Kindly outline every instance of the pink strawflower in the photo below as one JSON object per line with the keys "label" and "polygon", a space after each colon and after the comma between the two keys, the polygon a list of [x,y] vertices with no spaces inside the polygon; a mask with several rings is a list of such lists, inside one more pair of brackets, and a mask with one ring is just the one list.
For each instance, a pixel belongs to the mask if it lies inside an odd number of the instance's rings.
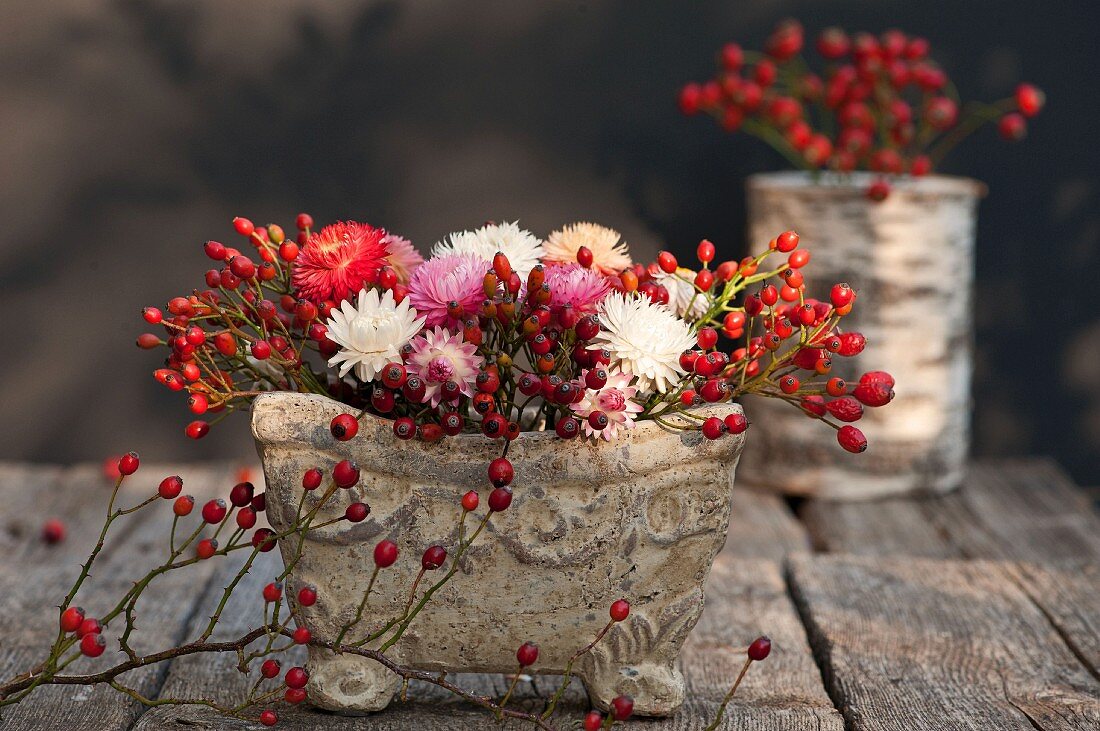
{"label": "pink strawflower", "polygon": [[[644,410],[642,405],[632,400],[639,390],[635,387],[629,385],[634,376],[628,373],[610,373],[604,386],[600,390],[586,389],[584,397],[570,407],[581,420],[586,437],[601,437],[609,442],[617,437],[620,429],[630,429],[634,427],[636,415]],[[589,416],[595,411],[601,411],[607,416],[608,424],[603,430],[598,431],[591,426],[588,420]],[[582,384],[586,372],[581,375]]]}
{"label": "pink strawflower", "polygon": [[424,262],[422,255],[418,252],[409,240],[395,234],[387,232],[382,241],[387,251],[387,264],[394,269],[400,283],[408,284],[412,272]]}
{"label": "pink strawflower", "polygon": [[348,221],[330,224],[310,236],[293,265],[292,282],[299,296],[318,304],[328,300],[339,302],[353,298],[360,290],[376,282],[380,268],[385,264],[386,249],[382,242],[385,231],[366,224]]}
{"label": "pink strawflower", "polygon": [[453,254],[433,257],[424,262],[413,271],[408,287],[410,300],[417,313],[426,317],[426,326],[433,327],[439,325],[456,326],[462,323],[448,314],[448,304],[453,301],[458,303],[463,312],[463,319],[475,315],[484,299],[483,284],[485,274],[492,265],[475,254]]}
{"label": "pink strawflower", "polygon": [[432,330],[425,330],[411,341],[412,349],[406,364],[409,372],[420,377],[425,383],[425,402],[429,402],[433,407],[438,406],[443,397],[442,385],[450,380],[456,383],[461,394],[468,397],[473,396],[475,380],[484,359],[476,353],[478,346],[464,341],[461,333],[453,334],[440,327],[436,327]]}
{"label": "pink strawflower", "polygon": [[564,305],[571,305],[577,314],[589,314],[596,311],[596,305],[611,291],[611,284],[607,277],[598,270],[585,268],[578,263],[561,265],[550,265],[545,268],[545,283],[549,286],[551,295],[550,307],[553,314],[559,314]]}

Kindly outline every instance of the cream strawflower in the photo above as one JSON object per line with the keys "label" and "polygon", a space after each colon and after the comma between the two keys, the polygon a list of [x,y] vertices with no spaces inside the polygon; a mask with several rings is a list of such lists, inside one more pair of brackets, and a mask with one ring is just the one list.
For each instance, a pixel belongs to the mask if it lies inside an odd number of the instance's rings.
{"label": "cream strawflower", "polygon": [[410,306],[407,298],[399,304],[395,303],[392,292],[387,290],[380,298],[378,289],[362,289],[359,294],[356,306],[346,299],[338,309],[332,309],[332,318],[326,321],[329,339],[341,346],[342,350],[328,361],[328,366],[339,367],[339,377],[343,377],[354,368],[355,376],[362,382],[371,381],[388,363],[401,361],[400,348],[410,341],[424,326],[424,317],[417,318],[417,311]]}
{"label": "cream strawflower", "polygon": [[539,239],[528,231],[519,228],[518,222],[499,224],[488,224],[474,231],[455,232],[434,246],[432,252],[433,256],[450,254],[473,253],[490,262],[498,251],[502,252],[508,257],[511,267],[525,281],[531,270],[539,263],[544,253],[543,244]]}
{"label": "cream strawflower", "polygon": [[[635,427],[635,415],[643,411],[642,405],[632,400],[638,392],[638,387],[629,385],[633,377],[631,373],[618,373],[609,375],[604,386],[600,390],[586,389],[583,399],[569,407],[581,420],[581,425],[587,437],[601,437],[609,442],[617,437],[620,428],[629,429]],[[603,412],[609,421],[604,429],[598,431],[591,426],[588,417],[595,411]]]}
{"label": "cream strawflower", "polygon": [[594,223],[581,222],[566,226],[560,230],[552,232],[545,243],[545,262],[575,263],[577,259],[577,252],[583,246],[588,248],[593,254],[593,265],[606,275],[616,275],[632,265],[626,242],[621,242],[619,232]]}
{"label": "cream strawflower", "polygon": [[613,372],[630,373],[636,377],[639,393],[666,392],[685,372],[678,362],[683,351],[696,347],[696,337],[686,322],[678,317],[666,306],[652,303],[647,297],[613,291],[598,304],[597,311],[601,328],[590,345],[590,349],[607,349],[611,355],[611,368]]}
{"label": "cream strawflower", "polygon": [[697,291],[693,283],[697,272],[680,266],[674,275],[659,269],[652,273],[655,282],[665,287],[669,294],[669,307],[678,315],[691,321],[697,320],[705,314],[708,308],[708,298]]}

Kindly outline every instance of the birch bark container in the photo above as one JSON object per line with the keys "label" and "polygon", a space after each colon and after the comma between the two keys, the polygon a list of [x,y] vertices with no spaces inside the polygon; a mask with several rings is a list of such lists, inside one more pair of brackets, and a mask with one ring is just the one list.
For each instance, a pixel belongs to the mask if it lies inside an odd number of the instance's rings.
{"label": "birch bark container", "polygon": [[[639,715],[666,716],[681,706],[686,692],[676,655],[703,611],[704,588],[714,557],[724,543],[730,515],[730,492],[744,434],[707,442],[699,431],[673,432],[645,420],[613,441],[562,440],[551,432],[524,433],[510,445],[508,456],[515,466],[514,501],[506,511],[494,514],[485,532],[462,559],[458,573],[440,589],[387,655],[400,664],[430,671],[515,673],[517,647],[530,640],[541,648],[531,673],[561,673],[571,654],[588,644],[608,621],[610,604],[625,597],[632,611],[573,668],[597,706],[604,709],[620,694],[631,695]],[[397,542],[401,553],[396,565],[379,573],[362,622],[347,638],[365,636],[402,613],[424,549],[437,543],[454,553],[461,496],[470,489],[482,492],[482,507],[468,519],[480,520],[486,511],[487,465],[503,445],[479,435],[461,435],[433,443],[397,440],[390,421],[366,415],[355,439],[338,443],[328,431],[331,419],[355,409],[320,396],[281,392],[260,396],[252,407],[252,427],[266,476],[269,521],[282,531],[292,523],[302,496],[301,477],[312,466],[327,471],[341,459],[353,459],[361,469],[361,481],[350,490],[339,490],[317,516],[318,524],[342,515],[348,503],[361,500],[372,506],[368,520],[357,524],[341,522],[308,533],[290,581],[317,587],[318,600],[300,610],[314,636],[331,642],[354,617],[371,575],[373,547],[384,538]],[[314,705],[342,712],[369,712],[385,708],[400,685],[398,677],[371,659],[310,648],[308,693]],[[707,406],[704,413],[721,417],[741,410],[735,403]],[[283,557],[292,560],[297,542],[283,542]],[[312,492],[305,497],[307,511],[320,498]]]}
{"label": "birch bark container", "polygon": [[788,172],[752,176],[748,183],[748,237],[754,245],[765,243],[784,230],[796,230],[813,257],[803,271],[809,293],[827,292],[833,283],[849,282],[860,296],[852,315],[842,321],[843,328],[862,332],[868,340],[865,351],[853,359],[837,359],[834,373],[848,379],[870,370],[887,370],[896,377],[895,398],[886,408],[868,409],[858,425],[871,443],[865,454],[851,455],[837,446],[834,432],[785,404],[759,398],[747,406],[752,440],[745,456],[745,481],[790,493],[837,499],[866,499],[905,494],[942,494],[960,485],[968,452],[971,403],[973,281],[976,210],[985,187],[975,180],[939,176],[895,181],[888,199],[876,204],[863,194],[871,179],[868,174],[811,177],[808,173]]}

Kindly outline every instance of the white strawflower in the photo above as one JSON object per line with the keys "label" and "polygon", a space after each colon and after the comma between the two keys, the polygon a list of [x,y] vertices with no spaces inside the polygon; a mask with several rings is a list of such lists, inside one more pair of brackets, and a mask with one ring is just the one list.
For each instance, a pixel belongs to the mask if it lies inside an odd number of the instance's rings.
{"label": "white strawflower", "polygon": [[343,377],[354,368],[356,377],[363,382],[370,382],[388,363],[401,361],[399,349],[410,341],[422,328],[425,320],[410,306],[407,298],[396,305],[392,292],[387,290],[381,297],[377,289],[362,289],[359,294],[356,306],[346,299],[339,309],[332,310],[332,318],[326,321],[329,339],[341,346],[342,350],[327,362],[330,367],[340,366],[339,377]]}
{"label": "white strawflower", "polygon": [[580,222],[565,226],[549,235],[545,244],[545,260],[549,262],[572,263],[577,261],[577,252],[582,246],[589,249],[593,256],[593,266],[607,275],[616,275],[633,264],[625,242],[620,241],[620,233],[612,229],[594,223]]}
{"label": "white strawflower", "polygon": [[708,308],[708,297],[702,293],[698,293],[693,283],[697,272],[680,266],[674,275],[659,269],[653,276],[655,282],[665,287],[669,294],[669,307],[680,316],[691,321],[697,320],[705,314]]}
{"label": "white strawflower", "polygon": [[473,253],[490,262],[498,251],[504,253],[507,257],[513,270],[524,280],[544,255],[543,243],[528,231],[520,228],[517,222],[498,224],[488,224],[474,231],[455,232],[434,246],[432,252],[433,256],[456,254]]}
{"label": "white strawflower", "polygon": [[597,310],[601,328],[589,347],[593,349],[607,349],[611,355],[611,367],[614,372],[633,373],[640,393],[649,393],[655,390],[663,393],[676,383],[685,372],[678,362],[683,351],[695,347],[696,337],[686,322],[678,317],[666,306],[652,303],[647,297],[612,290],[599,304]]}

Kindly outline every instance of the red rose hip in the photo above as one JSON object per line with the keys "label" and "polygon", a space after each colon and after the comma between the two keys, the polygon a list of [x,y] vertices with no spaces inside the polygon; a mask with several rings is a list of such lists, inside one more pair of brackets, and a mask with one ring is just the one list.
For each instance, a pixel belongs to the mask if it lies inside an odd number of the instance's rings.
{"label": "red rose hip", "polygon": [[330,426],[330,431],[337,440],[342,441],[347,441],[355,437],[358,431],[359,425],[355,417],[350,414],[340,414],[332,419]]}
{"label": "red rose hip", "polygon": [[227,507],[224,500],[219,498],[208,501],[202,508],[202,516],[204,521],[210,524],[216,524],[221,522],[224,518],[227,512]]}
{"label": "red rose hip", "polygon": [[299,605],[307,607],[315,604],[317,600],[317,592],[314,586],[305,586],[300,588],[297,597]]}
{"label": "red rose hip", "polygon": [[181,493],[183,486],[183,480],[178,476],[170,476],[164,478],[159,485],[158,490],[158,494],[165,499],[175,499]]}
{"label": "red rose hip", "polygon": [[537,645],[531,642],[526,642],[517,649],[516,657],[521,667],[528,667],[532,665],[537,661],[539,653],[539,649]]}
{"label": "red rose hip", "polygon": [[761,636],[752,642],[749,647],[747,653],[750,659],[754,661],[762,661],[770,654],[771,648],[771,641],[769,637],[765,636]]}
{"label": "red rose hip", "polygon": [[80,627],[84,620],[84,612],[82,608],[78,607],[69,607],[61,614],[60,623],[60,627],[63,632],[68,633],[76,632]]}
{"label": "red rose hip", "polygon": [[631,717],[633,710],[633,699],[629,696],[621,695],[612,700],[611,707],[613,717],[617,721],[625,721]]}
{"label": "red rose hip", "polygon": [[345,513],[345,517],[349,522],[358,523],[366,519],[370,512],[369,506],[365,503],[361,502],[355,502],[347,506]]}
{"label": "red rose hip", "polygon": [[861,431],[857,428],[850,425],[845,425],[838,430],[837,437],[839,444],[847,451],[853,453],[861,453],[867,449],[867,440]]}
{"label": "red rose hip", "polygon": [[52,518],[45,521],[42,527],[41,535],[44,542],[49,545],[55,545],[62,542],[65,539],[66,529],[64,524],[60,519]]}
{"label": "red rose hip", "polygon": [[488,501],[490,510],[494,512],[501,512],[507,509],[511,504],[513,497],[512,491],[506,487],[500,487],[493,490],[490,494]]}
{"label": "red rose hip", "polygon": [[136,452],[131,451],[124,455],[119,461],[118,466],[118,470],[121,475],[127,476],[132,474],[137,471],[140,461]]}
{"label": "red rose hip", "polygon": [[447,552],[442,546],[434,545],[426,549],[422,557],[422,567],[426,570],[435,570],[442,566],[447,557]]}
{"label": "red rose hip", "polygon": [[399,550],[396,544],[389,540],[384,540],[376,544],[373,555],[375,564],[379,568],[386,568],[394,564],[398,558]]}
{"label": "red rose hip", "polygon": [[81,638],[80,647],[81,653],[88,657],[98,657],[104,653],[106,646],[106,640],[100,633],[90,633],[85,635]]}
{"label": "red rose hip", "polygon": [[287,671],[284,679],[287,686],[291,688],[303,688],[308,682],[309,676],[304,668],[296,666]]}
{"label": "red rose hip", "polygon": [[493,460],[490,464],[488,470],[489,481],[496,487],[503,487],[511,484],[514,477],[514,469],[512,463],[504,457],[500,457]]}
{"label": "red rose hip", "polygon": [[360,471],[357,465],[353,462],[349,460],[343,460],[334,466],[332,473],[334,481],[338,487],[347,489],[352,487],[359,481],[360,475]]}

